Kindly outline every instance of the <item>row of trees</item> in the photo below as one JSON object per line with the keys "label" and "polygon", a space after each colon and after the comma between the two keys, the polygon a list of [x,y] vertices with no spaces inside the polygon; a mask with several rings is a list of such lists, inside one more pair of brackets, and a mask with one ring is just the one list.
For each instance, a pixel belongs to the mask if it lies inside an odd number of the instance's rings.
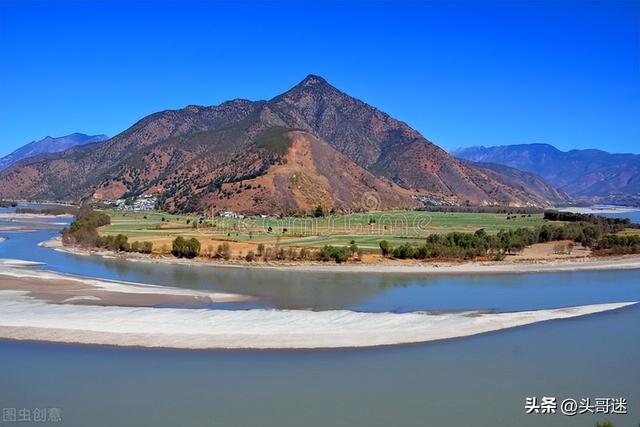
{"label": "row of trees", "polygon": [[611,218],[590,214],[585,214],[570,212],[563,212],[552,210],[548,210],[544,212],[544,219],[551,221],[578,222],[582,222],[601,225],[609,227],[609,233],[617,232],[622,230],[625,228],[638,228],[640,225],[631,223],[630,218]]}
{"label": "row of trees", "polygon": [[[262,261],[333,261],[337,263],[342,263],[352,259],[362,259],[362,250],[352,240],[349,246],[336,246],[326,245],[320,249],[298,248],[277,246],[266,246],[262,243],[257,245],[256,251],[250,250],[243,257],[247,262]],[[233,257],[233,253],[229,243],[225,242],[221,243],[215,249],[211,245],[201,253],[200,248],[200,243],[196,238],[186,239],[182,237],[178,237],[173,241],[172,250],[172,254],[177,257],[184,258],[193,258],[199,255],[206,256],[217,259],[229,260]],[[239,252],[238,257],[243,256]]]}
{"label": "row of trees", "polygon": [[600,254],[635,254],[640,253],[640,236],[634,235],[627,235],[623,236],[617,235],[607,235],[600,240],[595,247],[596,252]]}
{"label": "row of trees", "polygon": [[115,251],[130,252],[134,252],[146,254],[152,254],[153,246],[152,242],[144,241],[135,241],[131,243],[128,242],[128,236],[121,234],[116,235],[100,236],[96,237],[95,246],[97,247]]}
{"label": "row of trees", "polygon": [[380,244],[381,251],[384,256],[402,259],[411,258],[419,259],[436,258],[472,259],[478,257],[492,256],[497,259],[501,259],[507,254],[515,253],[535,243],[543,243],[553,241],[570,240],[606,253],[637,253],[640,243],[640,236],[619,236],[607,234],[612,228],[616,229],[619,225],[606,222],[591,223],[580,222],[561,225],[547,224],[533,228],[520,228],[500,231],[495,235],[488,235],[483,228],[473,233],[454,232],[446,234],[435,234],[428,236],[423,245],[416,246],[406,243],[395,248],[390,242],[383,240]]}
{"label": "row of trees", "polygon": [[524,207],[485,206],[469,206],[463,205],[459,206],[445,205],[429,205],[415,209],[418,211],[440,212],[453,213],[483,213],[504,214],[511,215],[522,214],[526,215],[537,214],[544,212],[542,208]]}

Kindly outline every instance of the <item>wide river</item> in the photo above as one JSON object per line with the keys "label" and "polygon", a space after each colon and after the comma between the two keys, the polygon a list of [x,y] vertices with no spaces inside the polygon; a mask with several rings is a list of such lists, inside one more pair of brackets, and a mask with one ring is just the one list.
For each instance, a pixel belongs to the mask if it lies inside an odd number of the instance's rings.
{"label": "wide river", "polygon": [[[550,321],[478,336],[433,343],[369,349],[318,351],[186,351],[122,348],[0,341],[0,408],[61,408],[62,425],[79,426],[462,426],[591,426],[606,418],[619,427],[640,425],[640,305],[619,310],[567,320]],[[622,301],[640,301],[639,270],[563,273],[438,276],[407,274],[338,274],[195,266],[159,265],[65,254],[37,246],[63,226],[59,218],[30,224],[31,232],[0,232],[7,240],[0,244],[0,257],[46,262],[46,269],[89,276],[200,289],[211,289],[253,294],[262,297],[259,303],[215,305],[211,308],[234,309],[265,307],[323,310],[346,309],[359,311],[482,310],[511,311]],[[568,399],[627,398],[628,415],[578,414],[525,414],[526,397]],[[17,225],[0,219],[0,226]]]}

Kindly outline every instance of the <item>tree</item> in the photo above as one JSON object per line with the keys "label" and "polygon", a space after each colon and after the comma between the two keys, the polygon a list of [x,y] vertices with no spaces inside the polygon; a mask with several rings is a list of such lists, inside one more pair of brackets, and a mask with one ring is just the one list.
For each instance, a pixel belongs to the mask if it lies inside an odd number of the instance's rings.
{"label": "tree", "polygon": [[337,263],[341,263],[347,261],[349,257],[349,249],[346,247],[336,247],[329,245],[325,245],[318,253],[319,257],[321,261],[328,261],[333,259]]}
{"label": "tree", "polygon": [[382,240],[379,244],[381,251],[383,256],[391,256],[394,250],[394,248],[392,244],[386,240]]}
{"label": "tree", "polygon": [[197,239],[193,238],[187,240],[180,236],[173,240],[172,249],[172,254],[179,258],[193,258],[199,255],[200,249],[200,243]]}
{"label": "tree", "polygon": [[230,247],[230,246],[226,241],[218,246],[216,253],[216,258],[221,258],[227,260],[231,258],[232,253]]}
{"label": "tree", "polygon": [[307,260],[311,258],[311,254],[308,248],[303,248],[300,250],[299,257],[303,260]]}
{"label": "tree", "polygon": [[114,244],[115,250],[119,251],[123,251],[126,250],[127,246],[127,242],[128,240],[127,236],[122,234],[118,234],[114,239]]}
{"label": "tree", "polygon": [[358,253],[359,248],[358,247],[355,243],[353,240],[349,247],[352,256],[353,256],[357,253]]}
{"label": "tree", "polygon": [[320,217],[324,217],[326,214],[326,212],[324,208],[320,205],[318,205],[315,209],[314,213],[314,217],[318,218]]}
{"label": "tree", "polygon": [[396,258],[402,259],[413,258],[414,256],[414,249],[410,244],[406,243],[398,247],[393,250],[393,256]]}

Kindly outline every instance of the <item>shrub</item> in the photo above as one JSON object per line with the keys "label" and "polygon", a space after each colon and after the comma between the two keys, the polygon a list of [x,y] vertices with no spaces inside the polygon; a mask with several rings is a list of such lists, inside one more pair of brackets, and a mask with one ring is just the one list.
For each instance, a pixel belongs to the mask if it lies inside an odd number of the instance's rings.
{"label": "shrub", "polygon": [[193,238],[187,240],[180,236],[173,240],[172,249],[172,254],[179,258],[193,258],[199,255],[200,249],[200,243],[197,239]]}
{"label": "shrub", "polygon": [[393,253],[394,249],[392,244],[386,240],[382,240],[379,244],[381,251],[383,256],[391,256]]}
{"label": "shrub", "polygon": [[302,248],[300,251],[299,255],[300,259],[304,260],[308,260],[311,259],[311,253],[309,249],[307,248]]}
{"label": "shrub", "polygon": [[398,247],[393,250],[393,256],[396,258],[402,259],[413,258],[415,253],[414,249],[410,244],[406,243]]}
{"label": "shrub", "polygon": [[265,248],[263,256],[264,260],[267,261],[272,260],[276,258],[276,252],[275,248],[270,247],[266,247],[268,248]]}
{"label": "shrub", "polygon": [[255,261],[256,257],[255,253],[254,252],[250,250],[246,255],[245,258],[246,261],[251,262]]}
{"label": "shrub", "polygon": [[229,243],[224,242],[218,246],[216,253],[216,258],[221,258],[227,260],[231,258],[232,253],[230,247]]}
{"label": "shrub", "polygon": [[353,256],[357,253],[359,249],[357,245],[356,245],[354,241],[352,241],[349,247],[352,257]]}
{"label": "shrub", "polygon": [[127,250],[126,249],[128,244],[128,240],[127,236],[122,234],[118,234],[114,239],[114,246],[116,250],[121,251]]}
{"label": "shrub", "polygon": [[342,263],[347,261],[349,257],[349,249],[345,247],[336,247],[329,245],[325,245],[318,253],[319,257],[321,261],[328,261],[333,260],[337,263]]}
{"label": "shrub", "polygon": [[145,254],[151,254],[153,249],[153,245],[152,242],[144,241],[140,243],[139,248],[139,252]]}
{"label": "shrub", "polygon": [[131,245],[128,244],[128,237],[122,234],[119,234],[115,236],[97,236],[94,241],[94,245],[99,248],[103,248],[114,251],[131,251]]}

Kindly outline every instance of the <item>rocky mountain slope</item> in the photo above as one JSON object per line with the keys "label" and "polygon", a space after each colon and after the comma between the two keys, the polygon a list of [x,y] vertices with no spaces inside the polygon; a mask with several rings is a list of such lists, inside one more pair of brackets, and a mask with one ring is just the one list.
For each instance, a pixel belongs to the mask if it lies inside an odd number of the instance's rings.
{"label": "rocky mountain slope", "polygon": [[413,206],[416,202],[411,196],[418,195],[459,204],[499,204],[547,206],[553,203],[555,195],[528,189],[495,172],[455,159],[404,123],[336,89],[320,77],[311,75],[290,90],[268,101],[234,100],[212,107],[194,106],[151,114],[118,135],[100,144],[72,148],[61,153],[24,160],[0,173],[0,196],[6,198],[81,200],[101,200],[155,193],[167,208],[181,210],[236,210],[251,213],[275,213],[290,210],[306,210],[320,203],[327,209],[346,210],[388,209]]}
{"label": "rocky mountain slope", "polygon": [[472,147],[459,150],[452,153],[457,157],[477,162],[488,162],[500,164],[537,174],[578,200],[613,203],[636,200],[640,202],[640,154],[613,154],[596,149],[563,151],[547,144],[521,144],[492,147]]}
{"label": "rocky mountain slope", "polygon": [[524,171],[504,165],[494,163],[472,162],[468,162],[472,165],[483,170],[487,173],[492,175],[495,179],[512,187],[520,188],[524,191],[529,191],[537,195],[541,198],[549,200],[556,205],[564,205],[569,204],[573,201],[568,194],[552,185],[544,179],[533,173]]}
{"label": "rocky mountain slope", "polygon": [[0,158],[0,170],[6,169],[13,164],[21,160],[41,154],[54,153],[63,151],[72,147],[104,141],[109,138],[105,135],[88,135],[80,133],[75,133],[60,137],[52,137],[48,136],[41,140],[37,141],[33,141],[21,147],[4,157]]}

